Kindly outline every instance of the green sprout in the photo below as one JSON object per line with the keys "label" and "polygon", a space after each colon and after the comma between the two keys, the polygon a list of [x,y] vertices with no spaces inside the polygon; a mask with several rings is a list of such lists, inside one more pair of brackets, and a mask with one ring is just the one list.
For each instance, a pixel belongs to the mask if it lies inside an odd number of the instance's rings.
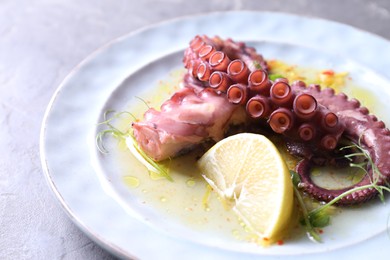
{"label": "green sprout", "polygon": [[298,186],[300,182],[300,178],[298,174],[294,171],[290,171],[292,181],[293,185],[294,194],[298,202],[299,207],[303,218],[303,224],[306,230],[307,236],[313,241],[318,242],[322,241],[319,234],[313,225],[310,218],[309,219],[309,214],[302,196],[299,190],[298,191]]}
{"label": "green sprout", "polygon": [[104,125],[108,127],[108,129],[103,130],[99,132],[96,136],[95,142],[98,149],[101,153],[107,154],[108,150],[105,148],[103,139],[107,134],[111,134],[114,137],[118,139],[125,139],[132,134],[129,133],[129,131],[123,132],[121,131],[117,128],[113,126],[111,122],[115,119],[119,118],[120,117],[124,114],[130,115],[135,120],[136,120],[135,116],[129,112],[123,111],[125,112],[115,113],[113,117],[108,118],[109,114],[114,112],[113,110],[109,110],[104,113],[103,117],[103,121],[98,124],[99,125]]}
{"label": "green sprout", "polygon": [[279,74],[269,74],[269,76],[268,76],[271,81],[274,81],[279,78],[284,78],[284,76]]}
{"label": "green sprout", "polygon": [[112,124],[112,121],[119,118],[123,115],[128,115],[132,117],[135,122],[138,119],[131,113],[126,111],[115,113],[112,117],[108,117],[108,115],[116,111],[109,110],[104,113],[103,117],[103,121],[97,125],[105,125],[108,129],[101,130],[96,136],[95,140],[97,148],[101,153],[105,154],[109,153],[104,144],[104,139],[106,135],[110,135],[117,139],[121,141],[125,141],[132,144],[135,149],[129,149],[141,163],[143,163],[150,173],[154,173],[161,177],[168,179],[169,181],[173,181],[173,180],[169,173],[169,165],[166,164],[166,162],[156,162],[142,150],[129,130],[125,131],[121,131]]}
{"label": "green sprout", "polygon": [[[378,168],[374,163],[371,156],[368,151],[363,148],[359,139],[357,144],[354,143],[348,146],[340,148],[340,150],[351,149],[357,152],[343,156],[350,161],[350,167],[357,167],[364,170],[367,175],[370,169],[372,170],[371,183],[367,185],[356,187],[345,192],[336,197],[328,203],[324,204],[317,208],[310,211],[308,211],[298,188],[300,181],[299,175],[295,172],[291,171],[292,180],[294,188],[294,193],[297,199],[302,215],[303,220],[302,221],[306,229],[308,237],[312,240],[317,242],[321,241],[319,234],[315,228],[320,228],[329,225],[330,219],[329,209],[343,198],[357,191],[368,189],[376,189],[382,202],[384,202],[384,191],[390,192],[387,182],[386,185],[378,185],[379,176],[382,176]],[[363,157],[364,161],[361,163],[355,163],[352,158]]]}
{"label": "green sprout", "polygon": [[262,69],[262,68],[261,64],[257,61],[253,61],[253,65],[255,68],[256,69]]}

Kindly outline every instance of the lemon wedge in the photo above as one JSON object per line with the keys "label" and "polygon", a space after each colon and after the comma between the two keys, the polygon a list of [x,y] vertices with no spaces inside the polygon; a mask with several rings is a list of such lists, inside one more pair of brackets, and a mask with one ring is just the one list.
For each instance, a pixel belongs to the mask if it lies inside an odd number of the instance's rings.
{"label": "lemon wedge", "polygon": [[231,205],[234,211],[249,230],[253,232],[261,239],[265,241],[275,241],[280,238],[284,231],[289,225],[293,209],[293,187],[288,168],[285,163],[274,144],[263,135],[244,133],[228,137],[217,143],[204,154],[199,160],[197,164],[204,178],[209,184],[218,194],[223,201]]}

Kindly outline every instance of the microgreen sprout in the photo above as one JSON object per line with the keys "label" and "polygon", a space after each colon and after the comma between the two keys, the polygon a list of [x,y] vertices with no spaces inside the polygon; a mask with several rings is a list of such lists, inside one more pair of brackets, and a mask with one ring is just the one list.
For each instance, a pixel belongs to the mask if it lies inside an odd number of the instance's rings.
{"label": "microgreen sprout", "polygon": [[309,238],[310,239],[315,242],[321,242],[321,238],[320,238],[319,234],[312,224],[310,219],[309,217],[308,210],[306,207],[305,203],[301,194],[299,190],[298,191],[298,186],[300,182],[300,178],[298,174],[294,171],[290,171],[292,181],[293,185],[294,194],[298,202],[299,208],[300,208],[303,219],[303,224],[306,230],[306,232]]}
{"label": "microgreen sprout", "polygon": [[[309,211],[308,210],[298,189],[300,181],[299,175],[295,172],[291,171],[292,180],[294,188],[294,193],[297,199],[303,218],[302,222],[306,229],[308,235],[310,239],[319,242],[321,241],[318,233],[315,228],[319,228],[327,226],[330,221],[330,216],[328,212],[329,209],[343,198],[357,191],[368,189],[376,189],[382,202],[384,202],[384,191],[390,192],[390,188],[386,182],[385,185],[379,185],[378,183],[381,173],[378,168],[374,163],[371,156],[368,151],[363,148],[359,139],[358,143],[353,143],[350,145],[340,148],[340,150],[346,150],[346,149],[354,151],[354,152],[343,156],[350,161],[349,167],[356,167],[365,171],[365,173],[369,175],[371,183],[367,185],[355,187],[339,195],[329,202]],[[364,160],[360,162],[356,162],[359,157]],[[368,174],[371,169],[372,174]]]}
{"label": "microgreen sprout", "polygon": [[145,104],[148,109],[151,107],[149,105],[143,98],[136,96],[134,97],[138,99]]}
{"label": "microgreen sprout", "polygon": [[115,138],[121,141],[126,141],[127,144],[131,143],[133,149],[130,149],[140,162],[143,163],[148,170],[150,174],[154,173],[169,180],[169,181],[173,181],[169,173],[169,165],[165,162],[156,162],[143,151],[138,144],[129,129],[125,131],[120,130],[112,124],[112,121],[119,118],[124,115],[132,116],[134,122],[138,119],[131,113],[126,111],[115,113],[112,117],[108,117],[108,115],[113,113],[116,111],[109,110],[104,113],[103,117],[103,121],[97,125],[105,125],[108,129],[101,130],[96,136],[96,145],[98,150],[103,154],[107,154],[108,152],[104,145],[104,137],[109,134]]}
{"label": "microgreen sprout", "polygon": [[[157,162],[155,161],[144,152],[139,146],[134,137],[134,136],[130,135],[129,138],[132,138],[131,139],[134,149],[130,149],[139,160],[140,161],[144,164],[149,171],[155,173],[160,176],[164,177],[170,181],[174,181],[173,180],[169,173],[169,164],[171,160],[169,158],[168,161],[168,166],[166,163],[162,162]],[[141,156],[141,158],[138,158],[137,154]]]}
{"label": "microgreen sprout", "polygon": [[117,128],[112,125],[112,121],[120,117],[124,114],[130,115],[134,120],[136,120],[135,116],[129,112],[123,111],[124,112],[115,113],[113,117],[108,118],[108,115],[114,112],[113,110],[109,110],[104,113],[103,117],[103,121],[98,124],[99,125],[105,125],[109,128],[99,132],[96,136],[96,145],[98,149],[101,153],[108,153],[108,150],[105,148],[103,140],[106,135],[110,134],[116,138],[121,139],[125,139],[129,136],[131,135],[128,130],[125,132],[121,131]]}
{"label": "microgreen sprout", "polygon": [[269,79],[272,81],[274,81],[279,78],[284,78],[284,76],[279,74],[269,74]]}
{"label": "microgreen sprout", "polygon": [[257,61],[253,61],[253,65],[255,68],[256,69],[262,69],[262,68],[261,64]]}

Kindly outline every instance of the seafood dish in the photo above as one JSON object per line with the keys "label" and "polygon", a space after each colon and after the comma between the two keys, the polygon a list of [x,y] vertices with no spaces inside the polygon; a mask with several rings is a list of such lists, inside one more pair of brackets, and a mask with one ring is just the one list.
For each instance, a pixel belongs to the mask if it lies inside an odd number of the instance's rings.
{"label": "seafood dish", "polygon": [[[307,85],[302,81],[289,82],[282,77],[271,80],[268,74],[268,65],[264,58],[254,49],[241,42],[236,42],[230,39],[224,40],[218,37],[196,36],[190,43],[184,54],[183,62],[187,71],[182,80],[183,87],[161,105],[161,110],[151,108],[145,113],[144,118],[132,124],[134,137],[142,150],[156,161],[172,158],[192,149],[201,143],[211,140],[216,143],[225,136],[231,126],[237,125],[263,128],[281,136],[285,142],[289,153],[302,159],[295,168],[300,177],[299,188],[320,202],[328,202],[351,190],[348,196],[344,196],[336,203],[340,206],[356,205],[369,200],[378,195],[379,191],[370,185],[374,181],[377,186],[387,186],[390,179],[390,132],[383,122],[369,112],[367,108],[360,105],[359,101],[342,93],[336,94],[332,88],[323,88],[314,84]],[[349,187],[333,190],[318,186],[310,178],[311,167],[331,165],[338,167],[346,167],[352,160],[357,163],[368,158],[352,158],[347,156],[354,153],[353,148],[340,150],[347,143],[358,144],[370,160],[367,173],[359,182]]]}

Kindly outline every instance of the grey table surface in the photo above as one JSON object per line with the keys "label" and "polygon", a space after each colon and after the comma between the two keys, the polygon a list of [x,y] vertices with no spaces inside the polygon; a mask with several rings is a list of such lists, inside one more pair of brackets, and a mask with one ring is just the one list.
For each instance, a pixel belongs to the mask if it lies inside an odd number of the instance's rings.
{"label": "grey table surface", "polygon": [[50,99],[58,85],[75,66],[89,54],[112,39],[143,27],[176,17],[219,11],[241,10],[275,11],[322,18],[342,22],[390,39],[390,0],[344,0],[299,0],[293,1],[271,0],[265,1],[235,0],[231,1],[215,0],[199,0],[195,1],[175,0],[145,0],[141,1],[123,0],[0,0],[0,241],[0,259],[111,259],[116,258],[101,248],[79,230],[71,221],[53,194],[46,182],[40,162],[39,145],[39,134],[44,113]]}

